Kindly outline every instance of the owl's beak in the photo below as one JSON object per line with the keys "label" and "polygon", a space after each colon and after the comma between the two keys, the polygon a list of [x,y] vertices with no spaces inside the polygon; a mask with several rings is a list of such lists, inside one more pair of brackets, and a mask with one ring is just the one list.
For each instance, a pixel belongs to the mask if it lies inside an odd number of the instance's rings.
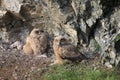
{"label": "owl's beak", "polygon": [[59,43],[58,46],[61,47],[61,43]]}
{"label": "owl's beak", "polygon": [[61,44],[57,42],[56,44],[55,42],[56,46],[58,46],[59,48],[60,45]]}

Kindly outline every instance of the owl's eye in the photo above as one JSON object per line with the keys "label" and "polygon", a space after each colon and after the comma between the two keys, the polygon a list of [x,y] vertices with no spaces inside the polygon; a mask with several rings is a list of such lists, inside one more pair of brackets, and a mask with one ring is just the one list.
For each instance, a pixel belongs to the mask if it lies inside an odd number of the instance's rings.
{"label": "owl's eye", "polygon": [[67,39],[63,38],[62,37],[61,42],[66,41],[66,40]]}
{"label": "owl's eye", "polygon": [[40,32],[45,32],[42,30],[40,30]]}
{"label": "owl's eye", "polygon": [[35,31],[36,34],[40,33],[38,32],[40,31]]}

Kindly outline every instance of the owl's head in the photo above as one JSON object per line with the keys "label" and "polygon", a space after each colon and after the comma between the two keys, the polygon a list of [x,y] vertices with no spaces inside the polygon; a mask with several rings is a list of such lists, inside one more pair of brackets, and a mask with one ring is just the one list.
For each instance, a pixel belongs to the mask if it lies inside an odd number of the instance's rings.
{"label": "owl's head", "polygon": [[60,46],[65,45],[69,42],[68,41],[64,36],[58,36],[54,38],[54,43],[53,44],[57,46]]}
{"label": "owl's head", "polygon": [[30,34],[30,36],[36,37],[42,33],[44,33],[44,31],[38,28],[36,28],[32,30]]}

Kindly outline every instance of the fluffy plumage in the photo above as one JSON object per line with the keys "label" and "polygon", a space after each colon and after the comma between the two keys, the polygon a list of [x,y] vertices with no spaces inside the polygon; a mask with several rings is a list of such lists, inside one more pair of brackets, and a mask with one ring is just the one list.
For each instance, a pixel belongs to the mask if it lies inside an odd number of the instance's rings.
{"label": "fluffy plumage", "polygon": [[[27,38],[26,43],[23,48],[23,51],[27,54],[31,53],[30,54],[32,53],[36,55],[39,54],[43,54],[46,50],[48,46],[48,34],[42,30],[38,29],[33,29],[30,34]],[[28,53],[26,49],[31,49],[33,50],[28,50]],[[29,51],[34,51],[32,52]],[[30,46],[27,46],[28,45]],[[31,48],[28,48],[29,47]]]}
{"label": "fluffy plumage", "polygon": [[62,36],[57,36],[59,37],[55,37],[53,44],[54,51],[56,58],[56,60],[54,64],[62,64],[67,61],[71,61],[69,62],[73,61],[71,62],[76,61],[81,61],[86,58],[82,53],[80,53],[74,45],[70,44],[66,38]]}

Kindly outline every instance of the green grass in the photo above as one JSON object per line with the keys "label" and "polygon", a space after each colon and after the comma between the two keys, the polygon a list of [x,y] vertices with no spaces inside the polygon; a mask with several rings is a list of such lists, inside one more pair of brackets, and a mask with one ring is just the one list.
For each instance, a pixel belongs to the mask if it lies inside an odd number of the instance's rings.
{"label": "green grass", "polygon": [[97,41],[94,39],[94,43],[95,51],[100,51],[101,48]]}
{"label": "green grass", "polygon": [[118,42],[116,41],[120,40],[120,34],[116,36],[115,41]]}
{"label": "green grass", "polygon": [[113,72],[108,70],[92,70],[92,69],[88,67],[86,68],[79,65],[73,65],[75,66],[71,65],[68,65],[64,66],[66,65],[63,65],[59,66],[54,66],[50,68],[48,72],[44,73],[46,74],[44,75],[39,79],[42,80],[120,80],[120,77]]}

